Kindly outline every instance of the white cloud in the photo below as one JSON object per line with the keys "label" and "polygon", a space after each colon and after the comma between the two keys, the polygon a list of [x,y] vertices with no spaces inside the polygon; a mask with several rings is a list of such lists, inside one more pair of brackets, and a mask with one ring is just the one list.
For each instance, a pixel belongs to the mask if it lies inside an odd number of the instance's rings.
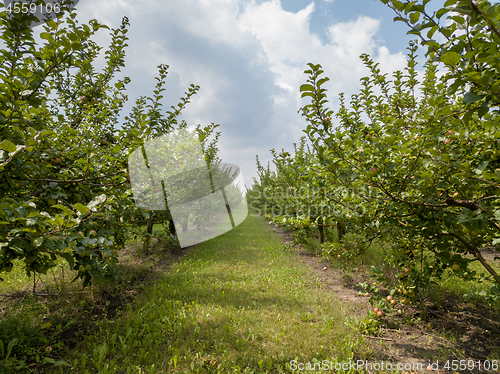
{"label": "white cloud", "polygon": [[375,60],[375,62],[379,63],[379,67],[382,74],[387,72],[390,76],[395,70],[401,70],[405,67],[407,62],[406,57],[403,52],[399,52],[395,54],[391,54],[386,46],[379,46],[378,49],[378,54]]}

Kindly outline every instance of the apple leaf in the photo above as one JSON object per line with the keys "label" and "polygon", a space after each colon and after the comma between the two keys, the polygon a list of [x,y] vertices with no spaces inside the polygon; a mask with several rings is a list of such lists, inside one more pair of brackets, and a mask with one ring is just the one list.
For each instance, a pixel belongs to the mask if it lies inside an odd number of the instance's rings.
{"label": "apple leaf", "polygon": [[314,87],[310,84],[304,84],[300,86],[300,92],[307,91],[314,91]]}
{"label": "apple leaf", "polygon": [[420,17],[420,13],[418,12],[414,12],[410,14],[410,22],[413,24],[417,22],[418,22],[418,21]]}
{"label": "apple leaf", "polygon": [[77,209],[82,215],[86,214],[89,209],[88,207],[80,203],[77,203],[72,206]]}
{"label": "apple leaf", "polygon": [[450,51],[441,56],[441,61],[445,64],[450,66],[454,66],[455,65],[460,61],[461,57],[461,56],[459,53]]}
{"label": "apple leaf", "polygon": [[16,145],[7,139],[4,139],[0,144],[0,148],[8,152],[9,153],[15,152],[17,148],[16,149]]}
{"label": "apple leaf", "polygon": [[483,97],[478,95],[477,95],[471,92],[467,92],[464,96],[463,101],[465,104],[469,104],[477,101],[481,99]]}

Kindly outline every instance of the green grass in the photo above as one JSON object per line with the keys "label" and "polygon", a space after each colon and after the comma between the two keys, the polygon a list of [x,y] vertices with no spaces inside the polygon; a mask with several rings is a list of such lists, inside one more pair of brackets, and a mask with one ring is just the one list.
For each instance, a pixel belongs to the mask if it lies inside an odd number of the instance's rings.
{"label": "green grass", "polygon": [[184,258],[152,286],[146,288],[133,306],[113,321],[101,321],[97,334],[89,336],[66,358],[75,373],[116,373],[190,372],[201,373],[244,373],[289,372],[290,361],[308,362],[326,360],[339,361],[366,357],[363,338],[343,324],[350,311],[318,287],[312,286],[307,267],[293,255],[283,250],[283,242],[269,228],[263,220],[249,216],[239,227],[223,235],[198,245],[190,255]]}
{"label": "green grass", "polygon": [[[249,216],[241,225],[225,234],[196,246],[169,267],[165,263],[173,261],[171,253],[164,248],[153,248],[148,256],[140,255],[140,244],[128,248],[120,258],[124,279],[117,284],[100,284],[82,292],[80,283],[68,284],[73,277],[63,261],[51,273],[37,278],[37,292],[62,292],[62,297],[36,297],[26,294],[20,296],[4,310],[0,324],[4,346],[0,348],[0,373],[6,373],[24,357],[31,373],[290,373],[292,360],[305,363],[376,359],[360,332],[347,326],[344,322],[353,314],[348,306],[323,289],[309,269],[294,252],[289,250],[263,219]],[[338,264],[349,275],[383,263],[386,246],[374,243],[363,255],[351,259],[350,263]],[[6,283],[0,283],[0,292],[5,294],[21,290],[31,292],[33,280],[24,276],[19,263],[11,273],[5,274]],[[440,287],[459,293],[471,286],[472,282],[458,281],[455,274],[446,274]],[[131,292],[138,294],[133,301],[129,298],[122,300],[123,310],[106,314],[109,303]],[[315,233],[306,248],[310,253],[321,253]],[[8,343],[17,339],[10,358],[5,360]],[[2,361],[11,365],[2,372]],[[75,334],[69,340],[67,334]]]}

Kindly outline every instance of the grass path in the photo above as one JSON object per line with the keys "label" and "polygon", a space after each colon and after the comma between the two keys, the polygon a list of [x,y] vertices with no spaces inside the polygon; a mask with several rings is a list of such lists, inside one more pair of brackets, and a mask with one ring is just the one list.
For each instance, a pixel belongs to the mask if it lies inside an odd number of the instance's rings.
{"label": "grass path", "polygon": [[303,363],[327,360],[334,362],[363,359],[366,351],[362,337],[344,325],[345,317],[351,312],[331,294],[323,291],[306,265],[293,254],[284,250],[283,242],[262,219],[249,216],[239,227],[221,236],[196,246],[153,285],[146,287],[130,308],[118,315],[114,321],[102,321],[96,334],[88,337],[72,351],[72,356],[66,359],[72,364],[71,372],[86,373],[261,373],[290,373],[292,360]]}

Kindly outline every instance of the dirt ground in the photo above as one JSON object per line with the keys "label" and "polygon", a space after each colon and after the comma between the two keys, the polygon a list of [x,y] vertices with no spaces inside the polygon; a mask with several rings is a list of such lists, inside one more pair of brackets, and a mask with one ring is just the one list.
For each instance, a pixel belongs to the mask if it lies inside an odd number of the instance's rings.
{"label": "dirt ground", "polygon": [[[454,372],[444,369],[447,359],[451,366],[453,360],[473,360],[470,365],[473,370],[457,370],[458,372],[491,373],[496,371],[479,370],[479,364],[483,365],[484,360],[497,359],[500,366],[499,356],[490,357],[500,347],[500,316],[491,314],[488,310],[463,303],[449,295],[444,304],[438,305],[428,300],[424,300],[425,312],[419,307],[400,304],[394,308],[402,312],[383,318],[382,334],[378,336],[365,336],[378,361],[406,364],[421,364],[427,372],[429,363],[434,364],[433,371],[443,373]],[[360,295],[361,287],[357,286],[360,282],[368,280],[367,274],[362,272],[346,275],[341,269],[336,269],[316,255],[309,253],[297,245],[293,251],[299,256],[301,261],[307,264],[325,291],[335,294],[339,299],[348,304],[354,316],[360,320],[367,316],[367,312],[371,309],[369,297]],[[279,226],[271,225],[272,229],[281,237],[286,244],[291,244],[292,240],[291,233],[284,232]],[[442,352],[447,352],[445,360]]]}

